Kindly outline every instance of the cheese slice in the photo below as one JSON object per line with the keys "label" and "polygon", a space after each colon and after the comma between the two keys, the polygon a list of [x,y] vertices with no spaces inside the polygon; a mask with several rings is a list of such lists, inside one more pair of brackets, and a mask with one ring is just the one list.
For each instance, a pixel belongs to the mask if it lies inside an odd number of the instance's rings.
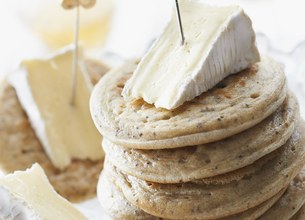
{"label": "cheese slice", "polygon": [[252,23],[250,19],[239,6],[232,6],[220,7],[207,5],[197,2],[184,0],[186,1],[181,1],[181,15],[183,28],[185,36],[185,44],[181,46],[181,39],[177,19],[175,14],[163,33],[140,62],[132,77],[127,82],[123,90],[122,94],[127,101],[143,98],[147,102],[166,109],[173,109],[192,99],[210,89],[223,79],[230,74],[238,72],[246,68],[251,64],[259,61],[260,57],[256,45],[255,34],[252,27]]}
{"label": "cheese slice", "polygon": [[95,128],[89,113],[89,102],[92,86],[89,82],[88,75],[85,74],[86,68],[81,61],[78,70],[82,70],[77,73],[77,82],[75,106],[71,106],[72,85],[72,61],[73,53],[71,49],[65,49],[51,57],[44,59],[29,60],[22,63],[21,68],[10,77],[10,81],[16,90],[19,99],[30,120],[31,124],[51,161],[58,169],[63,169],[70,164],[72,159],[86,159],[97,160],[103,158],[103,152],[100,146],[101,141],[101,137]]}
{"label": "cheese slice", "polygon": [[42,168],[38,164],[34,164],[31,168],[25,171],[17,171],[14,173],[0,178],[0,219],[9,220],[13,219],[16,220],[83,220],[87,219],[65,199],[58,195],[49,182]]}

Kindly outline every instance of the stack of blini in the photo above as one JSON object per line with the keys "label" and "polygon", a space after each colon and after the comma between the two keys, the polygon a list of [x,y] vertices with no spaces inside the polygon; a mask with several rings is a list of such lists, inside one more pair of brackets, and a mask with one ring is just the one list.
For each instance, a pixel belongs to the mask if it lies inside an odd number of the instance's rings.
{"label": "stack of blini", "polygon": [[127,103],[121,95],[122,89],[136,67],[132,62],[108,73],[97,85],[91,98],[91,111],[94,121],[100,132],[104,136],[103,147],[106,153],[105,168],[101,174],[98,189],[99,199],[104,209],[115,219],[206,219],[301,219],[303,212],[302,207],[305,200],[305,173],[302,169],[305,163],[305,126],[299,115],[298,104],[294,95],[287,88],[287,82],[281,65],[266,56],[262,61],[239,73],[227,77],[211,90],[172,111],[157,108],[140,100]]}

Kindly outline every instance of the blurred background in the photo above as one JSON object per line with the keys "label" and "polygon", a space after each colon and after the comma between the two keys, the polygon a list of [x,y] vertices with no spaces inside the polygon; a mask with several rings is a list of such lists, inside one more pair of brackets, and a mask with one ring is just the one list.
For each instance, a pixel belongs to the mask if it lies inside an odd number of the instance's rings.
{"label": "blurred background", "polygon": [[[97,5],[91,9],[81,9],[81,15],[80,40],[90,54],[98,57],[108,53],[112,53],[124,58],[141,57],[151,43],[161,32],[170,17],[174,0],[97,0]],[[4,72],[24,58],[40,56],[72,42],[75,13],[75,10],[67,10],[61,9],[61,0],[0,0],[1,4],[0,11],[0,24],[2,28],[0,36],[0,55],[1,61],[0,72]],[[270,41],[270,46],[284,53],[291,53],[299,44],[305,40],[305,5],[304,1],[295,0],[202,0],[200,1],[216,4],[241,4],[252,19],[255,30],[267,36]]]}
{"label": "blurred background", "polygon": [[[87,55],[98,59],[102,59],[114,66],[126,59],[141,57],[160,33],[170,18],[174,4],[174,0],[97,0],[97,5],[91,9],[80,9],[80,42],[86,50]],[[76,14],[75,10],[62,10],[60,0],[0,0],[1,4],[0,11],[0,78],[15,69],[22,59],[42,57],[72,42],[73,38],[74,21]],[[297,95],[300,101],[302,113],[305,119],[305,1],[297,0],[201,0],[213,4],[240,4],[252,19],[254,28],[257,33],[257,40],[261,53],[270,55],[284,64],[290,87]],[[93,200],[78,206],[82,211],[86,212],[90,219],[106,219],[102,213],[96,201]]]}
{"label": "blurred background", "polygon": [[[119,59],[138,58],[142,56],[156,37],[161,33],[171,14],[174,0],[97,0],[97,4],[93,9],[81,9],[80,34],[81,44],[85,47],[88,55],[101,59],[108,59],[111,64],[115,65]],[[0,69],[0,76],[12,71],[22,59],[44,56],[49,53],[72,42],[73,38],[74,19],[76,14],[75,10],[68,10],[61,9],[61,0],[0,0],[1,4],[0,11],[0,58],[1,62]],[[290,84],[294,87],[301,87],[299,81],[305,82],[305,44],[305,2],[300,0],[200,0],[214,4],[240,4],[253,20],[253,25],[258,35],[258,44],[262,52],[271,54],[286,65],[288,76],[292,75]],[[305,96],[304,87],[302,95]],[[299,95],[301,88],[297,91]]]}
{"label": "blurred background", "polygon": [[[144,53],[152,42],[161,32],[170,17],[174,0],[97,0],[97,5],[91,9],[81,9],[80,40],[90,54],[98,57],[108,53],[112,53],[124,58],[139,57]],[[1,4],[0,11],[0,24],[1,28],[0,41],[0,55],[1,61],[0,72],[4,72],[24,58],[36,57],[55,50],[72,42],[75,14],[75,10],[67,10],[61,9],[61,0],[0,0]],[[294,0],[202,0],[200,1],[216,4],[240,4],[251,17],[256,32],[267,36],[271,47],[285,53],[292,53],[299,44],[305,40],[305,1]]]}

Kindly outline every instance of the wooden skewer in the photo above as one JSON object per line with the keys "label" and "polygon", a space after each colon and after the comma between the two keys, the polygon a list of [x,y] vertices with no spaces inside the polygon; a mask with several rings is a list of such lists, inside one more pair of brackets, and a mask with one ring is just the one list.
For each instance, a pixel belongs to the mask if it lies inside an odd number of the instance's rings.
{"label": "wooden skewer", "polygon": [[78,47],[79,29],[80,11],[79,6],[77,6],[76,9],[75,29],[74,32],[74,49],[72,67],[72,88],[71,103],[70,101],[71,106],[75,106],[76,93],[77,81],[78,62]]}
{"label": "wooden skewer", "polygon": [[184,45],[185,41],[184,33],[183,29],[181,16],[180,11],[179,4],[178,0],[175,0],[176,5],[176,9],[177,15],[179,26],[181,37],[181,45]]}

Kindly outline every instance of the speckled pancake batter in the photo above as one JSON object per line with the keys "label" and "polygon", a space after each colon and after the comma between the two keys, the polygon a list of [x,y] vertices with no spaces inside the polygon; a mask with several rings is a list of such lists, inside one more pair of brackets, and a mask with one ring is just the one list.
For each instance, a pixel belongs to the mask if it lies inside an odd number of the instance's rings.
{"label": "speckled pancake batter", "polygon": [[208,144],[192,146],[181,148],[157,150],[141,150],[126,148],[117,145],[104,138],[103,143],[103,147],[107,155],[108,160],[121,170],[130,175],[149,181],[161,183],[176,183],[189,181],[218,175],[238,169],[248,165],[267,154],[273,151],[284,144],[292,134],[299,116],[299,110],[296,98],[290,92],[284,102],[272,115],[254,127],[224,140]]}
{"label": "speckled pancake batter", "polygon": [[[164,218],[183,219],[215,219],[239,213],[256,206],[267,200],[276,194],[282,189],[288,185],[291,180],[295,177],[302,168],[305,162],[305,144],[304,123],[302,122],[297,127],[293,134],[284,146],[260,159],[254,163],[246,167],[239,170],[209,179],[203,179],[199,181],[179,184],[160,184],[146,181],[124,174],[117,169],[113,168],[117,176],[119,185],[128,201],[148,213],[156,216],[160,216]],[[109,162],[104,165],[108,166]]]}
{"label": "speckled pancake batter", "polygon": [[158,149],[182,147],[207,143],[223,139],[243,131],[257,124],[270,115],[282,104],[287,94],[286,81],[282,66],[269,58],[264,58],[261,62],[254,65],[250,68],[246,70],[228,77],[215,87],[202,95],[172,111],[162,109],[158,109],[153,106],[146,103],[142,100],[138,100],[133,102],[126,102],[121,95],[122,89],[125,83],[130,77],[136,66],[135,64],[128,64],[118,69],[111,71],[98,83],[93,92],[90,102],[92,116],[95,123],[102,135],[114,143],[121,145],[125,147],[143,149]]}

